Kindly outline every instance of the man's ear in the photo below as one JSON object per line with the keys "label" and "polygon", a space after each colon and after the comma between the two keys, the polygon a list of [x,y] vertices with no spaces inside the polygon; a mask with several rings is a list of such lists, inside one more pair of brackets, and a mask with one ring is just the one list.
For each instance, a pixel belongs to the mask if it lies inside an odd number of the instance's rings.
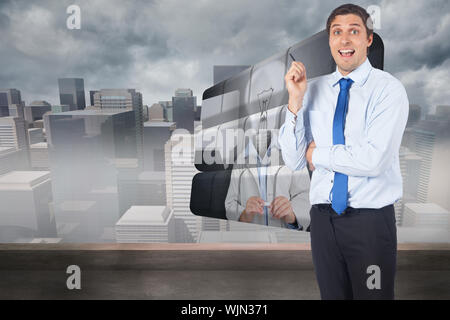
{"label": "man's ear", "polygon": [[373,33],[369,36],[368,41],[368,47],[370,47],[372,45],[373,41]]}

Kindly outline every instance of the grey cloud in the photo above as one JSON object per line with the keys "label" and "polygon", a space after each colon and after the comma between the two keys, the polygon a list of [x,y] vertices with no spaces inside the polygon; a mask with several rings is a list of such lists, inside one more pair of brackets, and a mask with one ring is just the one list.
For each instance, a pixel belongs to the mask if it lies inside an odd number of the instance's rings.
{"label": "grey cloud", "polygon": [[[31,3],[27,1],[0,2],[0,20],[2,25],[0,55],[0,87],[15,87],[21,90],[26,101],[44,99],[58,104],[57,77],[75,76],[84,78],[86,90],[109,87],[135,87],[143,93],[145,103],[150,105],[156,101],[170,99],[176,87],[190,87],[198,97],[212,84],[212,68],[214,64],[254,64],[300,41],[325,28],[325,21],[332,9],[345,1],[324,0],[320,1],[289,0],[283,1],[261,0],[231,0],[226,2],[208,1],[195,1],[191,2],[168,0],[151,2],[142,0],[129,1],[85,0],[77,1],[82,11],[82,30],[67,30],[65,26],[67,15],[65,10],[73,1],[56,1],[46,0]],[[376,31],[383,37],[385,44],[385,69],[407,82],[407,92],[424,104],[447,103],[446,97],[434,93],[433,98],[424,99],[415,95],[416,87],[421,85],[415,70],[425,68],[431,76],[439,71],[439,67],[449,71],[450,67],[445,61],[449,54],[448,34],[450,30],[449,1],[357,1],[363,8],[375,3],[381,7],[382,29]],[[433,92],[440,91],[433,87]]]}

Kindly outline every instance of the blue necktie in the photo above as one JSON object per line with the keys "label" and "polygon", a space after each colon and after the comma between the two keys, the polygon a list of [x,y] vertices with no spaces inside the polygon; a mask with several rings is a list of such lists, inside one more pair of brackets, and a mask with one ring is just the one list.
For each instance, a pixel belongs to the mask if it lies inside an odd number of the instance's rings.
{"label": "blue necktie", "polygon": [[[343,78],[339,81],[340,89],[333,122],[333,145],[340,144],[345,145],[344,129],[345,119],[348,103],[348,92],[353,80]],[[347,207],[348,189],[348,176],[339,172],[335,172],[332,193],[332,207],[337,214],[342,214]]]}

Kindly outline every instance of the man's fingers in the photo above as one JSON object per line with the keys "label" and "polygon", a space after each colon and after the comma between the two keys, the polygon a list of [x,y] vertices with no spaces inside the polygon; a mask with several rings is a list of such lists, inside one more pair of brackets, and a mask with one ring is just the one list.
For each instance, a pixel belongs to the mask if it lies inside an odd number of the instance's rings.
{"label": "man's fingers", "polygon": [[294,82],[296,82],[301,79],[301,75],[299,71],[295,69],[294,69],[290,71],[289,71],[287,75],[288,80],[294,80]]}
{"label": "man's fingers", "polygon": [[274,216],[277,218],[281,218],[285,215],[288,213],[286,213],[289,206],[289,203],[283,203],[282,205],[278,207],[276,211]]}
{"label": "man's fingers", "polygon": [[277,217],[279,213],[280,208],[284,208],[283,207],[289,204],[289,200],[288,200],[285,198],[279,198],[279,200],[275,205],[272,211],[274,215],[275,216]]}
{"label": "man's fingers", "polygon": [[304,71],[300,66],[296,65],[293,66],[294,70],[295,70],[302,76],[303,76],[305,72]]}
{"label": "man's fingers", "polygon": [[298,63],[294,63],[290,66],[292,67],[299,71],[302,75],[306,75],[306,69],[302,63],[300,62],[296,62]]}

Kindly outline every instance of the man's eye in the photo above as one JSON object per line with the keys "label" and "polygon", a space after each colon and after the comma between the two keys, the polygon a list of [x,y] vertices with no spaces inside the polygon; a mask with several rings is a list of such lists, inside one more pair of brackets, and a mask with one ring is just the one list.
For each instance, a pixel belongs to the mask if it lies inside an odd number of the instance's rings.
{"label": "man's eye", "polygon": [[334,30],[334,35],[339,35],[340,33],[339,29],[338,31],[337,29],[335,32]]}
{"label": "man's eye", "polygon": [[360,32],[357,30],[353,30],[352,29],[351,34],[357,34]]}

